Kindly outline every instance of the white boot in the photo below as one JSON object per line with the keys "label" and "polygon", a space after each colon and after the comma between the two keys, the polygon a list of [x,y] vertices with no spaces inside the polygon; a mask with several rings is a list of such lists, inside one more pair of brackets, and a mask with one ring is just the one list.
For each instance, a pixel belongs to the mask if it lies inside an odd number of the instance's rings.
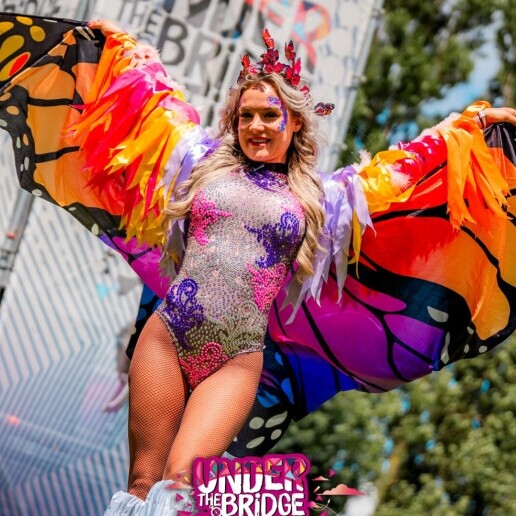
{"label": "white boot", "polygon": [[119,491],[114,494],[103,516],[143,516],[145,507],[145,502],[139,498],[124,491]]}
{"label": "white boot", "polygon": [[194,502],[191,488],[173,489],[168,488],[175,482],[168,480],[158,482],[152,486],[145,503],[145,510],[142,516],[177,516],[179,510],[188,513],[193,513],[194,509]]}

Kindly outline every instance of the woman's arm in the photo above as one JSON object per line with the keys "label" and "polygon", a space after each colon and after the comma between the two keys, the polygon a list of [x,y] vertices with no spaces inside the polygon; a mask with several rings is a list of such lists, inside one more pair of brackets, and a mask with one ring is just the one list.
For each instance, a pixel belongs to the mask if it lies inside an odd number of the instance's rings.
{"label": "woman's arm", "polygon": [[459,228],[464,222],[479,219],[480,224],[484,214],[475,207],[487,205],[490,211],[505,218],[504,205],[508,187],[505,177],[486,146],[481,127],[502,122],[516,124],[516,110],[506,107],[493,109],[488,103],[482,102],[469,107],[464,113],[452,115],[436,127],[426,130],[411,142],[398,144],[395,148],[380,152],[371,158],[367,153],[363,153],[361,163],[339,169],[331,175],[322,175],[326,219],[325,230],[319,240],[320,247],[315,254],[314,263],[315,274],[307,279],[302,286],[290,283],[287,303],[294,305],[294,314],[303,299],[313,297],[318,301],[333,261],[336,270],[339,298],[346,278],[348,264],[357,262],[360,255],[362,235],[368,226],[374,227],[374,215],[400,207],[410,199],[416,186],[446,167],[446,179],[439,182],[438,188],[445,189],[443,197],[447,201],[450,224]]}

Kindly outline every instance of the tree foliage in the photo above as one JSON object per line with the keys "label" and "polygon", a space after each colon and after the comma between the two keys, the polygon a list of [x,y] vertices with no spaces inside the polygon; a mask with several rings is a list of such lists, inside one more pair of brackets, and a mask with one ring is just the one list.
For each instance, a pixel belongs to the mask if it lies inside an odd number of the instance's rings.
{"label": "tree foliage", "polygon": [[[373,153],[386,148],[396,140],[413,138],[424,128],[437,122],[425,114],[424,107],[427,102],[444,98],[450,88],[467,80],[474,66],[474,51],[480,48],[488,38],[491,23],[500,19],[500,5],[504,4],[507,20],[515,8],[513,0],[496,0],[492,2],[477,0],[457,0],[449,2],[410,0],[385,0],[384,12],[370,52],[362,84],[358,91],[341,161],[346,164],[357,161],[358,151],[364,147]],[[511,48],[514,54],[514,25],[507,21],[498,32],[500,49]],[[493,98],[500,81],[493,81],[491,98]],[[465,108],[464,104],[453,107],[459,111]],[[514,55],[507,62],[514,66]]]}
{"label": "tree foliage", "polygon": [[499,51],[499,55],[501,64],[500,69],[497,75],[492,81],[490,87],[490,92],[492,97],[505,105],[516,106],[516,28],[514,21],[516,18],[516,3],[512,0],[498,0],[496,3],[497,10],[496,12],[499,28],[496,33],[496,44]]}
{"label": "tree foliage", "polygon": [[[516,462],[516,339],[513,335],[511,341],[500,346],[498,350],[475,359],[461,362],[429,377],[417,381],[393,392],[378,395],[356,392],[342,393],[326,404],[321,409],[292,426],[275,451],[296,451],[308,455],[312,462],[312,476],[327,475],[330,469],[336,470],[330,486],[342,483],[355,487],[366,481],[375,481],[379,499],[377,516],[406,514],[459,515],[512,515],[516,506],[513,466]],[[386,148],[397,140],[412,138],[423,128],[436,122],[424,115],[425,102],[445,97],[451,87],[466,80],[473,69],[474,51],[482,46],[489,33],[488,26],[493,23],[496,31],[495,43],[500,53],[500,69],[486,93],[487,100],[515,106],[516,56],[516,3],[512,0],[495,0],[491,2],[476,0],[435,1],[387,0],[384,4],[385,13],[371,49],[364,80],[358,93],[342,159],[345,164],[357,161],[358,150],[364,147],[373,152]],[[329,506],[336,510],[343,505],[342,500],[334,499]],[[452,108],[459,111],[465,107],[465,103]]]}
{"label": "tree foliage", "polygon": [[388,479],[380,479],[378,483],[381,503],[377,512],[378,516],[399,515],[401,508],[408,514],[421,514],[425,513],[449,515],[478,514],[509,514],[516,505],[516,493],[513,487],[514,477],[513,469],[516,459],[516,344],[514,340],[497,351],[470,361],[464,361],[426,380],[413,383],[404,389],[410,400],[410,409],[389,421],[388,434],[401,451],[401,456],[396,458],[396,472]]}

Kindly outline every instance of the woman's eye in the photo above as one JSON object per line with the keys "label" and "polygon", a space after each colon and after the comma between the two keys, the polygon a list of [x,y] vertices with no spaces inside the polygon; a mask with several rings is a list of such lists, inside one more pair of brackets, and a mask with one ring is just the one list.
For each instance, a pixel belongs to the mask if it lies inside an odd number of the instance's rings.
{"label": "woman's eye", "polygon": [[251,114],[249,113],[240,113],[240,118],[245,119],[249,119],[251,118]]}
{"label": "woman's eye", "polygon": [[273,112],[269,112],[264,116],[268,119],[275,119],[279,116],[278,113]]}

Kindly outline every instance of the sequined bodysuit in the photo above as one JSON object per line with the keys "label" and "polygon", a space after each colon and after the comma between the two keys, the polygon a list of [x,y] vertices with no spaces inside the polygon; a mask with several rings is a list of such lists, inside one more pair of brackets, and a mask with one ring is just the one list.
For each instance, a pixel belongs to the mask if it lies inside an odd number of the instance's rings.
{"label": "sequined bodysuit", "polygon": [[286,174],[273,165],[267,168],[261,165],[240,168],[210,183],[197,192],[192,202],[186,252],[180,272],[173,282],[157,313],[165,323],[174,340],[182,369],[192,389],[229,359],[239,353],[263,350],[269,309],[281,286],[297,253],[305,231],[305,218],[302,208],[288,187]]}

